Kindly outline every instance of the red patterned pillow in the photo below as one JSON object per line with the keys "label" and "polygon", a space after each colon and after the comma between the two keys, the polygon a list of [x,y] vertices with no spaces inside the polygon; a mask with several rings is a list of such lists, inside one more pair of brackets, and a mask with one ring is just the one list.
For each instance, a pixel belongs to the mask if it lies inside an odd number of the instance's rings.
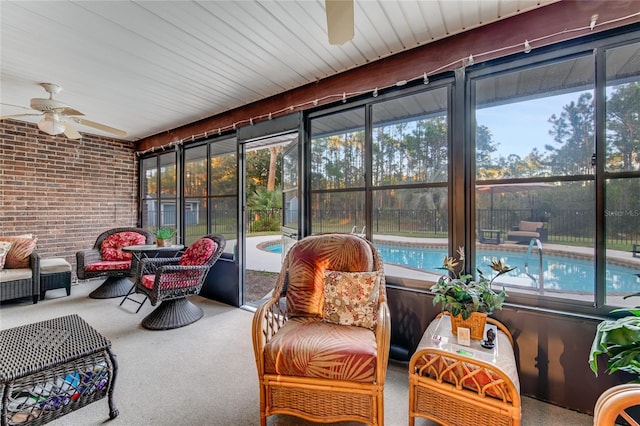
{"label": "red patterned pillow", "polygon": [[205,264],[211,257],[217,249],[217,244],[212,240],[208,238],[201,238],[187,248],[180,259],[179,264],[183,266],[196,266]]}
{"label": "red patterned pillow", "polygon": [[12,247],[7,251],[4,268],[8,269],[29,268],[30,266],[30,256],[35,249],[37,240],[36,238],[20,237],[0,237],[0,241],[12,242]]}
{"label": "red patterned pillow", "polygon": [[146,243],[146,239],[144,235],[131,231],[115,233],[104,239],[101,245],[101,253],[103,261],[126,261],[132,259],[132,254],[127,252],[121,251],[123,247],[134,245],[142,245]]}

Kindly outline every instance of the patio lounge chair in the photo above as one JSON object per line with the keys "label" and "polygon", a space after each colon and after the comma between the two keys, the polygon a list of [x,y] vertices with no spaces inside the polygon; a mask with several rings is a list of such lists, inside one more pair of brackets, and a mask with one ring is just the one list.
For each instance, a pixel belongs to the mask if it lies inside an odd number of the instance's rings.
{"label": "patio lounge chair", "polygon": [[543,242],[547,240],[548,232],[544,226],[544,222],[520,221],[518,226],[513,226],[511,230],[507,232],[507,240],[512,241],[528,243],[531,239],[538,239]]}

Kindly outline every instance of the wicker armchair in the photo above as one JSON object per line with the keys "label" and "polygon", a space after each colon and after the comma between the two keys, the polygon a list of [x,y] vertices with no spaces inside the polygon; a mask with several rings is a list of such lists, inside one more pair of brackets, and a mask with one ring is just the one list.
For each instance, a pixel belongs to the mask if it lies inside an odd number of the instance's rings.
{"label": "wicker armchair", "polygon": [[83,250],[76,252],[77,268],[77,277],[82,280],[100,277],[108,277],[105,281],[88,296],[99,299],[120,297],[126,295],[133,284],[128,278],[134,276],[137,266],[133,261],[131,253],[122,252],[121,248],[129,245],[146,244],[153,244],[155,236],[149,231],[141,228],[129,227],[122,227],[108,230],[99,235],[92,249]]}
{"label": "wicker armchair", "polygon": [[142,324],[145,328],[155,330],[166,330],[186,326],[200,319],[203,315],[202,309],[188,301],[187,296],[199,293],[209,270],[220,257],[226,245],[226,241],[222,235],[212,234],[199,239],[186,249],[179,258],[147,258],[141,260],[138,268],[135,287],[135,291],[145,295],[154,307],[160,301],[159,306],[142,320]]}
{"label": "wicker armchair", "polygon": [[35,250],[31,254],[29,260],[29,268],[11,269],[0,270],[0,301],[9,300],[26,297],[31,297],[34,304],[38,303],[40,291],[40,257]]}
{"label": "wicker armchair", "polygon": [[[260,425],[265,426],[267,417],[276,414],[287,414],[318,422],[358,421],[372,425],[384,425],[383,392],[389,353],[390,337],[390,315],[386,300],[385,280],[380,255],[370,242],[358,236],[349,234],[322,234],[304,238],[293,245],[286,255],[271,299],[263,303],[254,314],[252,329],[254,351],[260,387]],[[340,312],[338,302],[343,302],[350,307]]]}
{"label": "wicker armchair", "polygon": [[626,423],[619,422],[619,419],[624,419],[629,425],[638,425],[638,419],[634,415],[640,405],[640,384],[636,383],[632,383],[614,386],[601,394],[596,403],[594,411],[594,426],[613,426]]}

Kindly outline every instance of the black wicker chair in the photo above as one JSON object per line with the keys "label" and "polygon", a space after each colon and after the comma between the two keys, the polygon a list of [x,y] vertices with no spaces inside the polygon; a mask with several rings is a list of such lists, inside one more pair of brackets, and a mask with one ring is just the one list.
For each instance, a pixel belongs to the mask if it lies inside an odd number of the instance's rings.
{"label": "black wicker chair", "polygon": [[[124,261],[110,263],[103,258],[102,247],[103,242],[110,236],[121,233],[132,232],[139,234],[144,237],[144,244],[154,244],[154,237],[152,233],[145,229],[133,227],[122,227],[108,230],[99,235],[92,249],[78,251],[76,254],[77,266],[77,277],[82,280],[100,277],[108,277],[97,289],[90,293],[89,297],[99,299],[121,297],[127,294],[132,286],[132,282],[127,278],[135,276],[137,266],[134,262],[130,253],[124,256],[128,258],[128,266],[123,264]],[[95,267],[100,264],[100,268]]]}
{"label": "black wicker chair", "polygon": [[223,235],[213,234],[201,238],[187,248],[179,258],[152,258],[142,259],[138,267],[135,287],[135,291],[145,295],[154,307],[160,301],[159,306],[142,320],[142,324],[145,328],[155,330],[166,330],[186,326],[202,318],[203,312],[201,308],[188,301],[187,296],[199,293],[210,269],[220,257],[226,245]]}

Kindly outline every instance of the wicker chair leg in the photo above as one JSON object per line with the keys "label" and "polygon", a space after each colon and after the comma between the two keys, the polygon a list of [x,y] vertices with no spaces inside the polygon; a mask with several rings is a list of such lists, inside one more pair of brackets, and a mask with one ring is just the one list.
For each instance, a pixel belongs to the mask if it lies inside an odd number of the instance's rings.
{"label": "wicker chair leg", "polygon": [[267,417],[265,412],[266,410],[266,392],[265,387],[262,383],[260,386],[260,426],[267,426]]}
{"label": "wicker chair leg", "polygon": [[132,283],[127,277],[108,277],[101,285],[89,294],[89,297],[96,299],[102,299],[122,297],[129,293]]}

